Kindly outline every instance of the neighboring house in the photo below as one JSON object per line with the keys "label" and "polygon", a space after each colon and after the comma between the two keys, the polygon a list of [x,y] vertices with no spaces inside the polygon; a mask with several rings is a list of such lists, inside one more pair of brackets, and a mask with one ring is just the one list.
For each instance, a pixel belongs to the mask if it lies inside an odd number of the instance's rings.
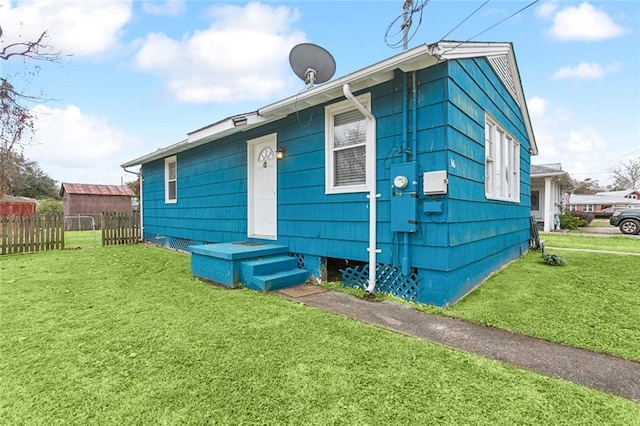
{"label": "neighboring house", "polygon": [[63,203],[63,212],[65,216],[93,216],[97,230],[100,226],[101,212],[132,212],[132,199],[135,195],[131,188],[127,186],[87,184],[69,183],[62,183],[60,191],[60,195]]}
{"label": "neighboring house", "polygon": [[575,184],[568,172],[562,170],[561,164],[555,163],[553,164],[535,165],[531,165],[531,215],[534,216],[537,222],[543,224],[543,231],[548,232],[556,229],[555,215],[561,214],[561,206],[566,203],[566,195],[574,188]]}
{"label": "neighboring house", "polygon": [[593,195],[581,194],[572,194],[570,198],[569,205],[570,211],[601,213],[605,213],[610,214],[615,209],[627,208],[640,206],[640,190],[623,190],[621,191],[599,192]]}
{"label": "neighboring house", "polygon": [[0,195],[0,215],[11,215],[15,214],[28,215],[35,214],[36,210],[37,201],[31,198],[7,195]]}
{"label": "neighboring house", "polygon": [[192,267],[208,269],[216,276],[233,276],[225,285],[246,284],[236,268],[220,269],[216,259],[229,258],[261,247],[282,246],[316,279],[325,279],[327,264],[339,259],[344,267],[343,278],[367,287],[367,291],[387,291],[410,300],[443,306],[454,303],[498,270],[527,251],[530,235],[530,157],[537,149],[511,43],[441,42],[431,45],[421,45],[363,69],[246,114],[228,118],[189,133],[186,140],[122,164],[125,169],[141,164],[143,239],[179,248],[206,243],[221,243],[189,249],[200,259],[207,252],[214,258],[209,268],[192,257]]}

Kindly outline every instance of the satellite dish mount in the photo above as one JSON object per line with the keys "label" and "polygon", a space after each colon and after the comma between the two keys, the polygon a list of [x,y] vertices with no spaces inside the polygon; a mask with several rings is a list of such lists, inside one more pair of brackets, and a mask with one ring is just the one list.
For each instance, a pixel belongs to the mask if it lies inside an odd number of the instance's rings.
{"label": "satellite dish mount", "polygon": [[311,88],[316,84],[321,84],[331,79],[335,72],[336,67],[335,60],[329,52],[320,46],[310,43],[302,43],[293,47],[289,55],[289,62],[295,74]]}

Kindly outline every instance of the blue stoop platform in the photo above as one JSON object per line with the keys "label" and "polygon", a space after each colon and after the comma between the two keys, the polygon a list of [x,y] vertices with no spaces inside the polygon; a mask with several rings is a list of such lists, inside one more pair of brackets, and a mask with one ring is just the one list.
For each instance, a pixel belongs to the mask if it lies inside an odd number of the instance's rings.
{"label": "blue stoop platform", "polygon": [[294,286],[306,282],[309,277],[309,271],[297,268],[297,260],[287,255],[289,247],[280,245],[249,242],[238,242],[236,243],[228,243],[197,245],[191,246],[187,249],[191,252],[191,266],[193,275],[229,287],[237,287],[242,285],[257,291],[267,291]]}

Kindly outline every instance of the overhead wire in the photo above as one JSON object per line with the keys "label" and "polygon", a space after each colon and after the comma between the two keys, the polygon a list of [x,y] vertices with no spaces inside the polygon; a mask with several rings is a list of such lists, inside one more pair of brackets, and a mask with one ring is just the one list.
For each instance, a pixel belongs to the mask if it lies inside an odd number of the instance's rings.
{"label": "overhead wire", "polygon": [[486,0],[484,3],[477,8],[470,14],[454,27],[447,33],[443,36],[440,39],[441,42],[443,40],[448,36],[476,13],[487,4],[491,1],[490,0]]}
{"label": "overhead wire", "polygon": [[464,41],[463,41],[439,54],[438,56],[442,56],[443,54],[456,49],[458,47],[472,40],[488,31],[492,29],[522,12],[540,1],[541,0],[534,0],[522,8],[518,10],[510,15],[487,28]]}

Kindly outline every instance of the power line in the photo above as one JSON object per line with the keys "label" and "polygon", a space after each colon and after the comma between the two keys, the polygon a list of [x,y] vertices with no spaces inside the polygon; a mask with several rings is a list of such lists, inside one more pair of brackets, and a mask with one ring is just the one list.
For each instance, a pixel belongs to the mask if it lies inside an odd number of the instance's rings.
{"label": "power line", "polygon": [[537,3],[540,0],[534,0],[534,1],[503,19],[482,31],[464,41],[449,49],[441,53],[439,56],[443,55],[443,54],[456,49],[458,47],[472,40],[488,31],[492,29],[515,16]]}
{"label": "power line", "polygon": [[440,41],[444,40],[444,39],[459,27],[465,22],[472,16],[476,13],[490,1],[491,0],[486,0],[484,3],[477,8],[470,14],[459,23],[446,34],[440,38]]}
{"label": "power line", "polygon": [[492,26],[475,35],[468,40],[471,40],[488,31],[492,29],[498,25],[506,21],[527,9],[540,1],[538,0],[534,0],[534,1],[530,3],[524,7],[498,22]]}

